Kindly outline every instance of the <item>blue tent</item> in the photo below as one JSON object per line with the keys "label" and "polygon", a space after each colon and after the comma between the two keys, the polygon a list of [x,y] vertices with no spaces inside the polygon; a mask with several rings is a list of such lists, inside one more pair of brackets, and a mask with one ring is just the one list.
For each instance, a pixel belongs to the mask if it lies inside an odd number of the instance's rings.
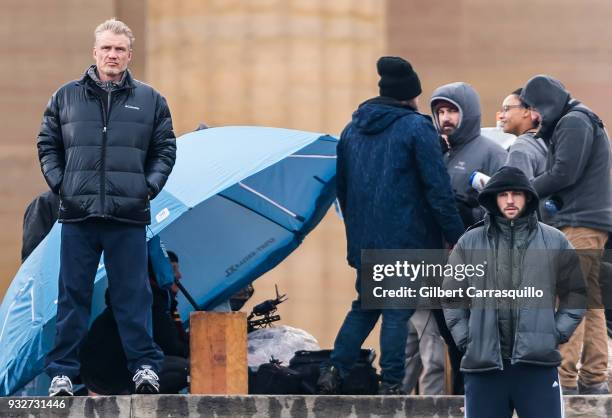
{"label": "blue tent", "polygon": [[[232,294],[278,264],[294,250],[322,218],[335,198],[335,151],[337,139],[326,135],[283,129],[255,127],[225,127],[208,129],[187,134],[177,140],[177,162],[165,188],[151,204],[151,235],[159,234],[167,247],[179,255],[183,277],[182,282],[203,310],[209,309],[226,300]],[[14,392],[42,372],[45,354],[50,350],[54,340],[61,225],[56,224],[49,234],[22,265],[5,296],[0,309],[0,397]],[[104,292],[106,288],[106,274],[102,258],[96,275],[92,311],[92,319],[104,308]],[[192,308],[181,296],[179,303],[181,317],[186,321]]]}

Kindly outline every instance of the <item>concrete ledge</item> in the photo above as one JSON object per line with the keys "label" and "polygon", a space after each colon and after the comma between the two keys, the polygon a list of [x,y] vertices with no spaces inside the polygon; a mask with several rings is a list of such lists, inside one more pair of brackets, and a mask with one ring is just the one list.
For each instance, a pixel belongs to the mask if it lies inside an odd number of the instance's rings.
{"label": "concrete ledge", "polygon": [[[448,418],[463,417],[463,397],[455,396],[272,396],[214,396],[172,395],[146,396],[86,397],[60,398],[66,401],[64,407],[41,408],[40,402],[55,398],[0,398],[0,417],[41,417],[45,418],[66,417],[108,418],[199,417],[232,418],[242,417],[257,418],[279,418],[283,417],[300,418],[348,418],[383,417]],[[612,418],[612,396],[565,396],[566,418]],[[27,405],[31,399],[34,405]],[[34,403],[39,400],[38,408]]]}

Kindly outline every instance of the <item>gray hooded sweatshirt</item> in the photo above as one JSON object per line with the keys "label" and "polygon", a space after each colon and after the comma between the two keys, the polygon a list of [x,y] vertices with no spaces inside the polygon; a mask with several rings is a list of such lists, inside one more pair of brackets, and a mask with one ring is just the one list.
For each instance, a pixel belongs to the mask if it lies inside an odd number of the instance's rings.
{"label": "gray hooded sweatshirt", "polygon": [[471,187],[469,180],[472,173],[478,171],[491,176],[504,165],[508,154],[501,146],[490,139],[481,135],[481,114],[480,99],[473,87],[466,83],[456,82],[439,87],[434,91],[430,102],[434,121],[436,128],[440,133],[440,126],[438,118],[434,110],[434,106],[437,101],[442,100],[452,103],[460,110],[460,121],[456,131],[448,137],[452,148],[443,156],[459,206],[471,206],[472,222],[467,222],[464,208],[459,207],[467,227],[481,219],[484,215],[484,211],[478,207],[477,199],[477,192]]}
{"label": "gray hooded sweatshirt", "polygon": [[558,228],[567,226],[576,227],[585,227],[608,232],[612,231],[612,157],[609,139],[601,121],[590,109],[571,98],[570,94],[558,80],[545,75],[539,75],[529,80],[520,98],[527,104],[538,111],[542,117],[541,127],[537,135],[545,140],[549,147],[546,170],[543,174],[534,179],[533,184],[539,195],[543,198],[552,197],[560,203],[561,209],[547,222]]}
{"label": "gray hooded sweatshirt", "polygon": [[507,160],[505,165],[518,168],[524,172],[527,177],[531,180],[545,172],[547,155],[547,146],[542,138],[536,138],[534,133],[528,132],[519,136],[509,148]]}

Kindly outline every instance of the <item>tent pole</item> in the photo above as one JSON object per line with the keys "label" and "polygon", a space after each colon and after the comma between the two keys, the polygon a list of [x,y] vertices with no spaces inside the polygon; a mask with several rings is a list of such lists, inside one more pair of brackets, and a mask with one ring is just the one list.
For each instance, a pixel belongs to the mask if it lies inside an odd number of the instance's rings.
{"label": "tent pole", "polygon": [[194,308],[196,311],[200,311],[201,309],[199,306],[190,294],[181,283],[177,280],[175,280],[175,283],[179,289]]}

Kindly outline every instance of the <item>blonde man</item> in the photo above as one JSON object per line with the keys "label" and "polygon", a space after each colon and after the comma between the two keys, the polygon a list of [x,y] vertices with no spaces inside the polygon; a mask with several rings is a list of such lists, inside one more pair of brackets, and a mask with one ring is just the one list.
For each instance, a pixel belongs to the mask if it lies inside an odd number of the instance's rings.
{"label": "blonde man", "polygon": [[94,278],[103,252],[112,306],[136,393],[158,393],[159,385],[157,374],[163,355],[151,337],[151,309],[152,297],[147,275],[147,258],[145,228],[150,222],[150,201],[161,191],[174,165],[176,148],[170,112],[164,98],[151,87],[132,78],[128,68],[135,36],[126,24],[113,18],[96,27],[93,54],[94,62],[80,79],[67,83],[54,93],[45,109],[37,146],[42,172],[51,190],[60,195],[59,222],[63,223],[62,230],[56,335],[54,348],[47,355],[46,371],[52,378],[49,395],[73,395],[72,381],[79,373],[78,351],[88,328]]}

